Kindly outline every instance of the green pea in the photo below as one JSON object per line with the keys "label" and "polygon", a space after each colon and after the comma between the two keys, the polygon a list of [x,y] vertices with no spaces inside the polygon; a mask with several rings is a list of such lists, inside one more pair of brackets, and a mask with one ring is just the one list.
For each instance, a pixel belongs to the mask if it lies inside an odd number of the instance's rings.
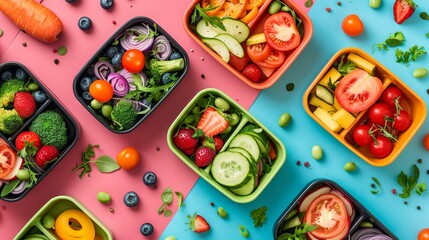
{"label": "green pea", "polygon": [[103,105],[104,104],[95,99],[93,99],[90,104],[92,108],[96,110],[100,109]]}
{"label": "green pea", "polygon": [[193,123],[195,119],[193,114],[190,114],[189,116],[188,114],[184,120],[184,123],[187,124],[191,124]]}
{"label": "green pea", "polygon": [[16,177],[21,180],[29,180],[30,178],[30,171],[26,169],[21,169],[16,173]]}
{"label": "green pea", "polygon": [[226,218],[228,215],[227,211],[222,207],[218,207],[217,212],[218,215],[222,218]]}
{"label": "green pea", "polygon": [[104,191],[100,192],[97,195],[97,200],[102,203],[110,203],[111,199],[110,195],[106,192],[102,192]]}
{"label": "green pea", "polygon": [[191,112],[194,114],[196,114],[200,112],[201,110],[202,109],[198,106],[194,106],[196,107],[193,107]]}
{"label": "green pea", "polygon": [[232,129],[231,125],[227,125],[229,126],[222,132],[221,133],[221,134],[225,134],[229,133]]}
{"label": "green pea", "polygon": [[240,119],[239,115],[237,113],[233,113],[229,115],[229,124],[230,126],[234,126],[239,123]]}
{"label": "green pea", "polygon": [[355,171],[357,168],[357,166],[354,162],[350,161],[346,163],[345,162],[344,169],[345,171],[350,172]]}
{"label": "green pea", "polygon": [[279,12],[282,6],[282,5],[279,1],[275,0],[270,4],[268,12],[271,14],[275,14],[275,13]]}
{"label": "green pea", "polygon": [[291,12],[292,11],[290,7],[286,5],[284,5],[281,7],[281,11],[286,12]]}
{"label": "green pea", "polygon": [[361,227],[370,228],[368,227],[373,227],[373,223],[372,223],[368,221],[363,221],[358,225]]}
{"label": "green pea", "polygon": [[34,92],[38,90],[39,89],[39,85],[38,84],[34,82],[31,82],[26,85],[26,86],[28,89],[29,90],[32,92]]}
{"label": "green pea", "polygon": [[220,97],[217,97],[214,102],[214,105],[218,108],[222,110],[224,112],[228,111],[230,108],[230,104],[224,99]]}
{"label": "green pea", "polygon": [[424,68],[418,68],[413,71],[413,76],[416,78],[422,78],[428,75],[428,69]]}
{"label": "green pea", "polygon": [[165,240],[176,240],[176,237],[174,236],[169,236],[164,239]]}
{"label": "green pea", "polygon": [[42,225],[47,229],[52,229],[54,227],[55,223],[55,218],[53,216],[49,215],[45,215],[44,217],[43,215],[42,221]]}
{"label": "green pea", "polygon": [[323,156],[323,149],[318,145],[314,145],[312,148],[311,154],[312,152],[312,157],[316,160],[320,160]]}
{"label": "green pea", "polygon": [[102,115],[107,118],[110,118],[113,107],[109,104],[104,104],[101,108]]}
{"label": "green pea", "polygon": [[370,0],[369,3],[369,5],[370,7],[375,9],[380,7],[382,2],[382,0]]}
{"label": "green pea", "polygon": [[292,117],[291,116],[289,113],[283,113],[280,117],[278,121],[278,125],[281,127],[284,127],[288,125],[291,120]]}

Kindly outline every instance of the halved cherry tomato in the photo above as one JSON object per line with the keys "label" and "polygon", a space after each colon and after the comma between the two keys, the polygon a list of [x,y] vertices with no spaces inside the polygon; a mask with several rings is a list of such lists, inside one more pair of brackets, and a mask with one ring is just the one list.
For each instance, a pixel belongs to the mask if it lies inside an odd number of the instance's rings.
{"label": "halved cherry tomato", "polygon": [[272,51],[272,49],[270,45],[269,46],[266,42],[262,42],[264,43],[261,43],[250,45],[247,46],[247,52],[249,56],[250,59],[254,62],[258,62],[263,61],[269,57]]}
{"label": "halved cherry tomato", "polygon": [[201,3],[201,7],[204,8],[212,7],[216,7],[215,9],[208,11],[205,12],[210,16],[213,16],[220,11],[221,8],[225,2],[225,0],[202,0]]}
{"label": "halved cherry tomato", "polygon": [[235,1],[225,1],[225,2],[220,9],[215,15],[221,18],[227,17],[236,18],[236,19],[240,17],[243,13],[245,11],[248,0],[237,0]]}
{"label": "halved cherry tomato", "polygon": [[13,151],[11,147],[10,147],[6,144],[0,143],[0,179],[1,179],[8,175],[14,168],[16,163],[16,159],[17,157],[15,151]]}
{"label": "halved cherry tomato", "polygon": [[350,36],[357,36],[363,33],[364,29],[364,26],[358,15],[354,14],[350,14],[344,18],[342,24],[342,28],[345,33]]}
{"label": "halved cherry tomato", "polygon": [[128,49],[123,55],[122,60],[122,64],[123,66],[128,72],[133,73],[138,73],[142,71],[145,63],[145,57],[142,51],[141,51],[137,49]]}
{"label": "halved cherry tomato", "polygon": [[370,75],[365,71],[361,69],[357,68],[343,77],[338,84],[335,91],[335,96],[342,107],[349,112],[356,113],[369,108],[373,104],[375,103],[380,96],[382,92],[382,84],[380,80],[376,77]]}
{"label": "halved cherry tomato", "polygon": [[368,125],[364,125],[358,125],[353,131],[353,132],[352,136],[355,143],[360,146],[369,146],[369,145],[372,141],[373,140],[370,133],[371,129],[372,128]]}
{"label": "halved cherry tomato", "polygon": [[92,97],[98,101],[102,103],[104,103],[110,101],[113,96],[113,88],[111,84],[105,80],[101,79],[99,79],[92,82],[89,88],[89,92]]}
{"label": "halved cherry tomato", "polygon": [[269,68],[277,68],[281,66],[284,62],[286,58],[286,56],[284,52],[283,51],[279,51],[275,49],[273,49],[272,48],[271,53],[265,60],[257,62],[258,61],[254,61],[254,63],[262,67]]}
{"label": "halved cherry tomato", "polygon": [[140,155],[136,148],[131,147],[127,147],[122,150],[121,150],[117,156],[116,160],[118,165],[122,168],[126,170],[128,170],[132,169],[137,166],[140,160]]}
{"label": "halved cherry tomato", "polygon": [[329,194],[323,194],[318,197],[312,201],[309,207],[306,212],[304,220],[307,223],[311,225],[317,225],[318,227],[313,231],[311,231],[311,234],[318,239],[327,239],[334,238],[340,235],[347,227],[348,230],[350,220],[347,214],[347,211],[344,204],[341,199],[337,196],[333,194],[327,193]]}
{"label": "halved cherry tomato", "polygon": [[392,152],[393,148],[393,143],[386,137],[382,135],[376,137],[374,141],[370,144],[369,149],[371,154],[378,158],[382,158],[386,157]]}
{"label": "halved cherry tomato", "polygon": [[264,33],[266,37],[268,43],[275,49],[281,51],[287,51],[291,50],[295,48],[300,44],[301,38],[296,26],[295,22],[293,18],[289,13],[283,12],[279,12],[272,15],[264,22]]}

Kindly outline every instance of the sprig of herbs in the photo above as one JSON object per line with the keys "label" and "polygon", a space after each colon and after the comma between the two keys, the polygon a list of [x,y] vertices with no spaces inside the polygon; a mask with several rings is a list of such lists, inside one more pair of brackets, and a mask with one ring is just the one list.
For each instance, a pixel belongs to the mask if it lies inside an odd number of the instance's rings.
{"label": "sprig of herbs", "polygon": [[252,210],[250,214],[253,220],[254,226],[255,227],[261,227],[266,221],[266,214],[267,210],[268,210],[266,206],[262,206],[262,207],[257,208],[253,210]]}
{"label": "sprig of herbs", "polygon": [[390,35],[384,42],[376,44],[373,45],[373,52],[375,47],[376,49],[377,47],[378,51],[384,50],[388,51],[389,49],[387,48],[391,47],[395,47],[401,45],[405,42],[405,38],[403,34],[403,33],[398,31]]}
{"label": "sprig of herbs", "polygon": [[418,57],[419,57],[427,53],[423,46],[420,47],[416,45],[414,45],[406,51],[403,51],[399,49],[396,49],[396,53],[395,54],[396,58],[396,62],[400,63],[404,63],[407,64],[411,61],[416,61]]}
{"label": "sprig of herbs", "polygon": [[120,168],[119,166],[114,159],[109,156],[105,155],[103,155],[99,157],[94,160],[90,160],[95,157],[95,153],[94,148],[99,148],[99,145],[93,145],[89,144],[86,150],[82,154],[81,160],[81,164],[77,165],[76,163],[76,167],[72,169],[72,173],[73,172],[81,170],[79,177],[82,178],[87,174],[89,174],[92,170],[91,163],[95,163],[99,171],[103,173],[108,173],[113,172],[119,169]]}
{"label": "sprig of herbs", "polygon": [[374,177],[372,177],[372,179],[374,183],[372,184],[371,185],[373,189],[371,191],[372,194],[376,194],[380,192],[381,190],[381,185],[378,179]]}
{"label": "sprig of herbs", "polygon": [[210,24],[215,27],[222,29],[222,30],[226,31],[226,29],[223,23],[222,24],[222,19],[216,16],[211,16],[207,14],[207,11],[210,11],[215,9],[219,7],[220,6],[210,6],[206,8],[202,8],[199,3],[195,6],[193,13],[191,17],[191,22],[192,24],[196,24],[197,22],[198,16],[201,16],[205,22],[206,25]]}
{"label": "sprig of herbs", "polygon": [[398,195],[402,198],[409,198],[411,195],[414,189],[418,195],[421,195],[426,189],[426,184],[424,183],[418,183],[419,176],[420,172],[419,173],[419,169],[414,163],[413,167],[413,171],[412,175],[408,175],[401,171],[397,178],[399,185],[403,188],[401,193]]}
{"label": "sprig of herbs", "polygon": [[[166,218],[167,217],[171,216],[172,212],[169,208],[169,207],[172,203],[174,198],[173,192],[171,187],[167,187],[163,192],[161,195],[162,204],[158,209],[158,215],[159,215],[163,214]],[[180,207],[184,205],[183,202],[183,194],[177,191],[175,191],[175,194],[177,198],[178,202],[178,207],[180,210]]]}
{"label": "sprig of herbs", "polygon": [[299,226],[295,227],[293,235],[292,233],[284,233],[280,235],[277,239],[280,240],[307,240],[306,233],[309,232],[316,230],[318,227],[317,225],[311,225],[306,222]]}
{"label": "sprig of herbs", "polygon": [[347,59],[345,59],[346,55],[342,55],[340,61],[339,61],[337,69],[342,75],[346,75],[347,74],[356,68],[356,65],[351,61]]}

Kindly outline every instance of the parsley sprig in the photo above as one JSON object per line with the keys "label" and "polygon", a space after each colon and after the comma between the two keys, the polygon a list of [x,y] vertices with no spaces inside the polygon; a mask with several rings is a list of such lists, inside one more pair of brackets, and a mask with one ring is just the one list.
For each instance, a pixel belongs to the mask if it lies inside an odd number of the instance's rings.
{"label": "parsley sprig", "polygon": [[419,57],[427,53],[423,46],[420,47],[416,45],[414,45],[406,51],[403,51],[399,49],[396,49],[396,53],[395,54],[396,58],[396,62],[400,63],[404,63],[408,64],[411,61],[416,61],[418,57]]}
{"label": "parsley sprig", "polygon": [[356,65],[351,61],[347,59],[346,60],[346,55],[342,55],[340,60],[338,64],[337,70],[343,75],[345,75],[347,74],[356,68]]}
{"label": "parsley sprig", "polygon": [[281,240],[305,240],[307,239],[306,234],[308,232],[314,231],[319,226],[315,225],[311,225],[305,222],[301,225],[296,227],[293,234],[291,233],[283,233],[276,239]]}
{"label": "parsley sprig", "polygon": [[203,20],[204,20],[206,25],[210,24],[215,27],[219,28],[225,31],[227,30],[222,22],[222,19],[216,16],[211,16],[207,14],[207,12],[215,9],[219,7],[220,6],[210,6],[206,8],[202,8],[200,4],[198,3],[195,7],[193,13],[191,17],[191,22],[192,24],[196,24],[197,22],[198,16],[201,16]]}
{"label": "parsley sprig", "polygon": [[253,210],[252,210],[250,214],[253,220],[254,226],[255,227],[261,227],[266,221],[266,214],[267,210],[268,210],[266,206],[262,206],[262,207],[257,208]]}
{"label": "parsley sprig", "polygon": [[402,188],[402,193],[399,194],[400,197],[405,199],[410,197],[414,189],[417,194],[420,195],[425,191],[426,191],[426,185],[424,182],[420,183],[418,183],[419,176],[420,172],[419,173],[419,169],[414,163],[413,168],[413,170],[412,175],[407,175],[402,170],[398,176],[397,180],[399,184],[403,189]]}

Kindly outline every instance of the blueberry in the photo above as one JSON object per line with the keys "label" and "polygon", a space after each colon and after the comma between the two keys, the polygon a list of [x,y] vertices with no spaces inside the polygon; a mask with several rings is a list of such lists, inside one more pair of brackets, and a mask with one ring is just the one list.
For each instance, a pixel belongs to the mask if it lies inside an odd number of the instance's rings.
{"label": "blueberry", "polygon": [[124,202],[126,206],[130,207],[134,207],[138,205],[139,201],[139,197],[136,192],[131,191],[129,192],[127,192],[124,197]]}
{"label": "blueberry", "polygon": [[85,17],[81,17],[78,22],[78,25],[81,30],[86,31],[90,29],[92,25],[92,21],[89,17],[83,16]]}
{"label": "blueberry", "polygon": [[87,77],[83,77],[80,81],[79,83],[80,87],[83,91],[88,91],[89,89],[89,87],[93,80],[91,79],[93,78]]}
{"label": "blueberry", "polygon": [[111,46],[107,49],[106,54],[109,59],[112,59],[115,55],[119,53],[120,50],[118,46]]}
{"label": "blueberry", "polygon": [[12,72],[7,70],[7,71],[2,72],[1,75],[1,79],[2,81],[6,81],[11,80],[13,76]]}
{"label": "blueberry", "polygon": [[109,9],[113,6],[114,0],[100,0],[100,6],[104,9]]}
{"label": "blueberry", "polygon": [[71,3],[76,3],[78,1],[76,0],[65,0],[66,2]]}
{"label": "blueberry", "polygon": [[95,75],[94,70],[94,66],[90,66],[85,70],[87,71],[85,71],[87,75],[92,76],[94,76]]}
{"label": "blueberry", "polygon": [[15,77],[21,80],[27,80],[28,76],[28,75],[23,69],[19,68],[15,71]]}
{"label": "blueberry", "polygon": [[120,53],[115,54],[111,60],[111,64],[115,67],[118,67],[122,65],[122,59],[123,53],[119,52]]}
{"label": "blueberry", "polygon": [[153,225],[150,223],[143,223],[140,228],[140,231],[143,236],[149,236],[153,233],[154,229]]}
{"label": "blueberry", "polygon": [[86,91],[82,93],[82,98],[87,101],[89,102],[93,100],[93,98],[90,94],[90,93]]}
{"label": "blueberry", "polygon": [[169,56],[169,60],[173,60],[183,58],[182,56],[183,55],[178,52],[174,52]]}
{"label": "blueberry", "polygon": [[173,77],[171,73],[169,72],[165,73],[164,73],[161,78],[162,83],[165,84],[169,83],[173,81]]}
{"label": "blueberry", "polygon": [[36,101],[36,103],[40,104],[44,103],[47,99],[47,97],[46,93],[40,90],[33,92],[33,96],[35,101]]}
{"label": "blueberry", "polygon": [[155,185],[157,181],[157,177],[155,173],[150,171],[148,172],[146,172],[143,177],[143,181],[145,185],[149,186],[153,186]]}

